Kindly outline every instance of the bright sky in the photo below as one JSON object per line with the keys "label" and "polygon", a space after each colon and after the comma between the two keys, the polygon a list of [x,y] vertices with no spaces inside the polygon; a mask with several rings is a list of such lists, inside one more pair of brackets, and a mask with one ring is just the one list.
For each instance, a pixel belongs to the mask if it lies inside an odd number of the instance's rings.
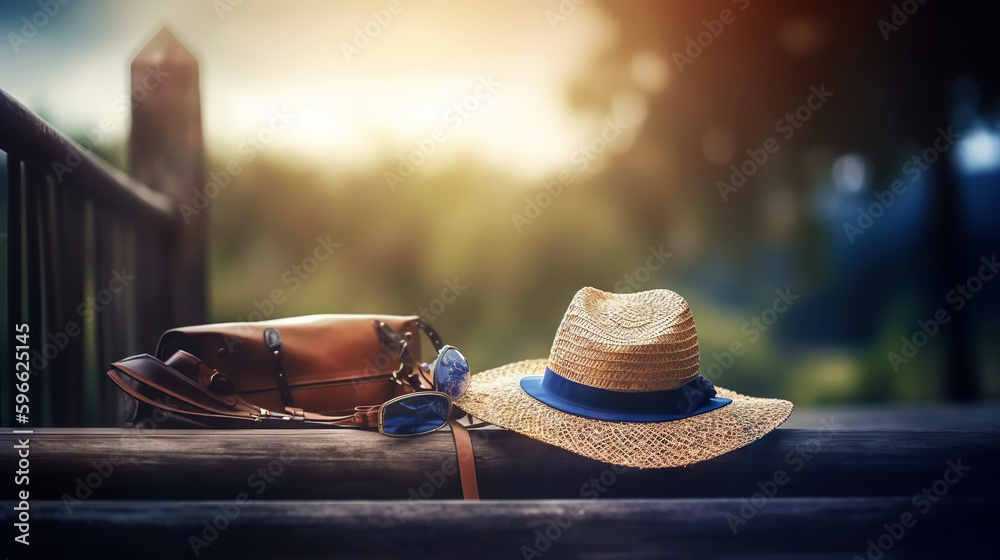
{"label": "bright sky", "polygon": [[[575,114],[567,104],[567,85],[594,56],[613,45],[617,31],[595,6],[585,3],[553,30],[545,11],[557,9],[558,1],[446,2],[429,0],[401,1],[402,8],[384,25],[374,22],[372,11],[384,10],[390,0],[325,2],[318,0],[255,1],[251,0],[176,0],[169,2],[112,0],[72,1],[51,18],[37,17],[38,3],[33,1],[4,2],[0,16],[0,87],[71,134],[96,125],[103,118],[117,117],[112,104],[126,91],[128,62],[135,52],[162,25],[166,25],[201,61],[204,130],[208,144],[216,155],[229,155],[249,135],[261,131],[275,109],[287,108],[296,117],[291,128],[278,134],[269,150],[294,152],[331,166],[373,163],[381,156],[402,154],[437,127],[445,128],[450,139],[440,145],[439,161],[466,154],[526,176],[541,175],[565,165],[572,150],[595,135],[605,115]],[[460,122],[449,109],[474,93],[481,80],[490,77],[500,84],[482,100]],[[23,17],[49,20],[14,52],[9,33],[22,33]],[[366,25],[378,33],[347,59],[344,49]],[[123,139],[129,124],[123,119],[111,135]],[[219,16],[218,5],[239,4]]]}

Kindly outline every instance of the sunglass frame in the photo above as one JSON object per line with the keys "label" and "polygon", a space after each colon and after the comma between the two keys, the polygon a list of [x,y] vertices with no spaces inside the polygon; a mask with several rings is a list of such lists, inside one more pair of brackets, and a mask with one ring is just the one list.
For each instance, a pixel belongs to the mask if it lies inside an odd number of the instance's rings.
{"label": "sunglass frame", "polygon": [[[438,391],[414,391],[393,398],[383,403],[380,408],[378,418],[378,431],[382,434],[389,437],[408,437],[424,435],[440,430],[446,425],[451,417],[454,406],[454,402],[451,396],[446,393]],[[408,434],[390,434],[384,431],[384,414],[387,406],[397,401],[418,396],[432,395],[433,394],[441,395],[446,398],[448,402],[448,409],[443,423],[439,426],[433,429],[423,432]]]}

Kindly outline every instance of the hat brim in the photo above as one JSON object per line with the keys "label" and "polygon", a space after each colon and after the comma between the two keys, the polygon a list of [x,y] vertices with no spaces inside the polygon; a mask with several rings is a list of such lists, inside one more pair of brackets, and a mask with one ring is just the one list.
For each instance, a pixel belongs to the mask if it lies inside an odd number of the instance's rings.
{"label": "hat brim", "polygon": [[513,363],[473,375],[465,395],[455,403],[459,408],[480,419],[584,456],[608,463],[641,468],[660,468],[684,466],[715,457],[747,445],[775,429],[790,416],[793,404],[786,400],[748,397],[717,386],[717,397],[732,400],[729,404],[692,416],[664,422],[631,422],[599,420],[565,412],[548,405],[529,394],[521,387],[523,377],[542,375],[548,360],[540,359]]}

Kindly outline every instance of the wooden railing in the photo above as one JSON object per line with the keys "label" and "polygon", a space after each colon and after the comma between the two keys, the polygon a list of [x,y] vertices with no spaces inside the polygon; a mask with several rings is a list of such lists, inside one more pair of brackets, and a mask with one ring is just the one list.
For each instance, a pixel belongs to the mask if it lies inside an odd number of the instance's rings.
{"label": "wooden railing", "polygon": [[[40,429],[31,436],[31,550],[54,558],[79,554],[81,542],[101,558],[412,558],[741,558],[987,558],[992,529],[1000,499],[1000,485],[990,468],[1000,456],[1000,433],[995,429],[935,429],[928,424],[924,429],[780,429],[742,449],[685,468],[635,469],[604,464],[502,429],[473,430],[481,502],[461,502],[452,436],[443,432],[415,438],[390,438],[359,430],[196,430]],[[0,462],[15,463],[18,434],[0,434]],[[0,523],[15,523],[15,501],[0,501]]]}
{"label": "wooden railing", "polygon": [[128,405],[103,375],[109,362],[135,352],[152,349],[159,334],[171,326],[201,322],[205,315],[204,213],[185,224],[178,209],[199,185],[203,172],[198,65],[194,57],[164,27],[141,49],[131,64],[132,127],[128,144],[128,176],[48,124],[0,89],[0,150],[4,167],[2,182],[5,202],[6,312],[0,344],[4,358],[0,382],[4,388],[2,425],[18,426],[11,397],[14,325],[28,324],[31,362],[30,426],[118,425]]}

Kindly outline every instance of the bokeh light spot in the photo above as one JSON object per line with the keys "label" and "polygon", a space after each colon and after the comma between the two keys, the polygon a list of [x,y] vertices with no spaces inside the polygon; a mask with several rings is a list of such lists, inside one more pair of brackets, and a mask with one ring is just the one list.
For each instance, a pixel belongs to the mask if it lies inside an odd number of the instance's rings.
{"label": "bokeh light spot", "polygon": [[977,128],[958,141],[958,161],[961,169],[967,173],[980,173],[1000,167],[1000,135],[995,131],[988,130],[984,128]]}
{"label": "bokeh light spot", "polygon": [[662,58],[654,54],[645,52],[636,55],[632,58],[630,66],[630,71],[633,82],[641,89],[649,93],[659,93],[667,86],[669,79],[669,71],[665,63]]}
{"label": "bokeh light spot", "polygon": [[832,180],[837,189],[851,193],[859,192],[866,186],[868,178],[867,165],[864,159],[860,156],[856,154],[846,154],[837,159],[834,163],[832,169]]}
{"label": "bokeh light spot", "polygon": [[710,162],[721,165],[725,164],[731,161],[735,153],[736,147],[736,140],[735,135],[730,129],[723,127],[716,127],[705,132],[702,141],[702,150],[704,155]]}
{"label": "bokeh light spot", "polygon": [[778,28],[778,41],[783,50],[792,56],[803,57],[811,54],[827,42],[829,34],[825,25],[821,22],[810,19],[797,19],[783,22]]}

